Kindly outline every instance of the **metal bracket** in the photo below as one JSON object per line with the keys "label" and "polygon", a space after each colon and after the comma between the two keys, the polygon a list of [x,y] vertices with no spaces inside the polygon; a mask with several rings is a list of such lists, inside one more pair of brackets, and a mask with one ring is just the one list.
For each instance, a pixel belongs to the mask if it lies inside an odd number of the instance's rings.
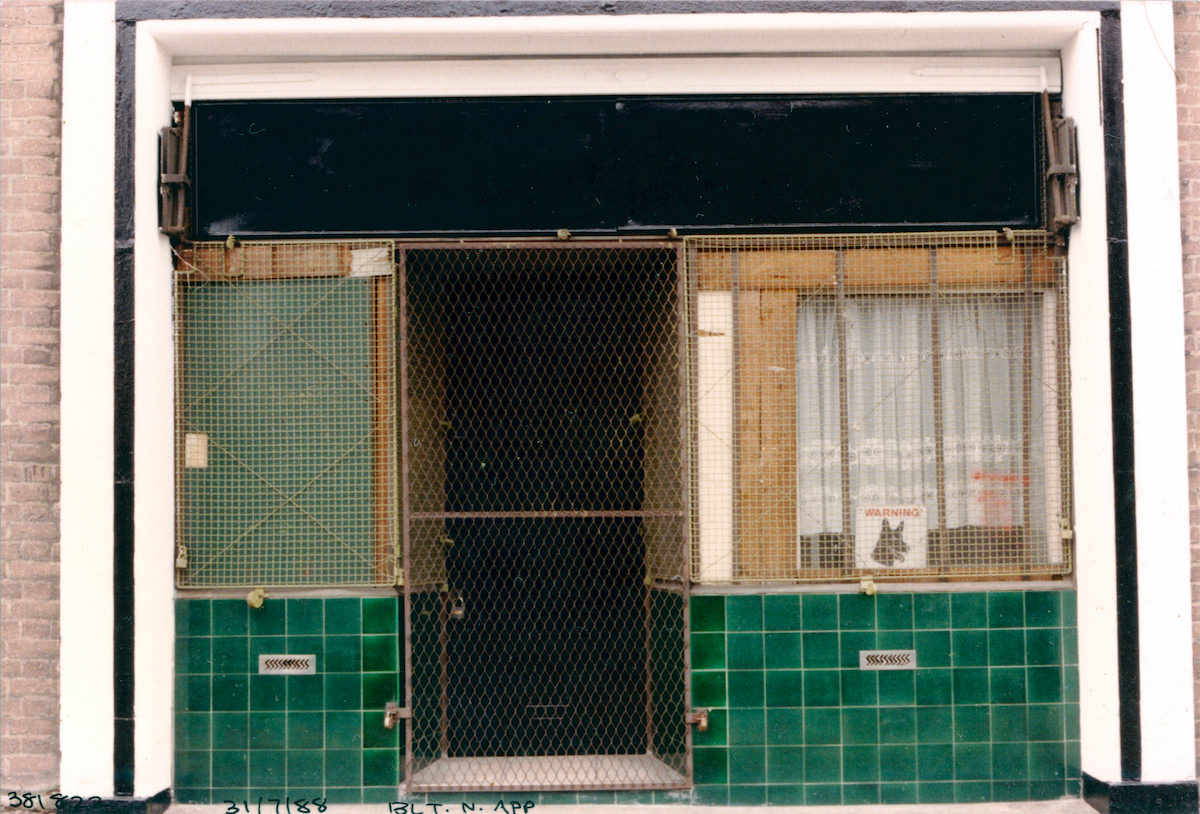
{"label": "metal bracket", "polygon": [[177,113],[175,126],[162,128],[160,132],[160,201],[159,228],[162,233],[177,238],[185,238],[188,230],[187,192],[190,182],[187,172],[188,144],[190,125],[190,105],[184,107],[181,118]]}
{"label": "metal bracket", "polygon": [[698,731],[703,732],[707,732],[709,725],[709,710],[704,708],[694,710],[685,714],[685,724],[696,726]]}
{"label": "metal bracket", "polygon": [[1047,228],[1053,231],[1064,232],[1072,225],[1079,221],[1078,194],[1078,168],[1076,134],[1076,126],[1073,119],[1052,116],[1048,93],[1044,91],[1042,95],[1043,116],[1045,132],[1047,168],[1045,172],[1048,207],[1047,218]]}
{"label": "metal bracket", "polygon": [[411,718],[411,709],[408,707],[401,707],[394,702],[388,702],[385,707],[383,724],[385,728],[392,729],[400,722]]}

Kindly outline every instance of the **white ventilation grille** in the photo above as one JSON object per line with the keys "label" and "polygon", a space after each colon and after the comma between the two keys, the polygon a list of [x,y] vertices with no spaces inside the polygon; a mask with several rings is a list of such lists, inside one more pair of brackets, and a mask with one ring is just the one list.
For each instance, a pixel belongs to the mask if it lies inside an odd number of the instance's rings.
{"label": "white ventilation grille", "polygon": [[316,660],[314,655],[261,654],[258,658],[258,673],[269,675],[303,675],[316,674]]}
{"label": "white ventilation grille", "polygon": [[861,650],[859,660],[859,665],[861,670],[900,670],[917,668],[916,650]]}

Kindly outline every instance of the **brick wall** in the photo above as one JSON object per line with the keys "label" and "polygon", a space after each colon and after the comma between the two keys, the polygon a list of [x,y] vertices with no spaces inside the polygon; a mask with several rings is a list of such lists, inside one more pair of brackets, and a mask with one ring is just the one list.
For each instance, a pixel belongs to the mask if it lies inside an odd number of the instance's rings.
{"label": "brick wall", "polygon": [[41,790],[57,785],[59,758],[58,725],[59,662],[58,586],[59,528],[59,290],[61,62],[62,0],[3,0],[0,11],[0,335],[0,663],[0,789]]}
{"label": "brick wall", "polygon": [[[1180,150],[1181,211],[1183,250],[1183,280],[1185,304],[1185,345],[1188,404],[1189,494],[1191,525],[1193,608],[1193,641],[1200,641],[1200,5],[1189,2],[1175,2],[1175,38]],[[1196,696],[1200,700],[1200,648],[1194,648],[1194,675],[1196,679]],[[1200,702],[1199,704],[1197,730],[1200,734]],[[1200,769],[1200,748],[1198,748],[1198,769]]]}

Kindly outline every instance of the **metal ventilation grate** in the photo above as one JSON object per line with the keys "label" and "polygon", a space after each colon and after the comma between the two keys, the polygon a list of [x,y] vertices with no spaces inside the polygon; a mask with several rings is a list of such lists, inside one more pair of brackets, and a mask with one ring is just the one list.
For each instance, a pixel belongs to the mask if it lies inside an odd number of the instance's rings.
{"label": "metal ventilation grate", "polygon": [[1055,577],[1071,572],[1070,479],[1065,267],[1042,233],[963,232],[685,239],[687,269],[695,290],[690,390],[694,395],[693,573],[697,581],[714,583]]}
{"label": "metal ventilation grate", "polygon": [[316,673],[316,655],[300,655],[260,654],[258,658],[258,673],[266,675],[310,675]]}

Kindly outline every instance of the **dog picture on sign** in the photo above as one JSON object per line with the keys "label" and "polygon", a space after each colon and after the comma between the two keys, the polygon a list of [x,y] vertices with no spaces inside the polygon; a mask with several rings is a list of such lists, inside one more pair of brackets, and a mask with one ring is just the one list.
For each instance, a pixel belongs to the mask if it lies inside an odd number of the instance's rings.
{"label": "dog picture on sign", "polygon": [[927,567],[927,520],[925,507],[917,505],[878,505],[858,507],[855,528],[855,567],[861,569],[910,569]]}

